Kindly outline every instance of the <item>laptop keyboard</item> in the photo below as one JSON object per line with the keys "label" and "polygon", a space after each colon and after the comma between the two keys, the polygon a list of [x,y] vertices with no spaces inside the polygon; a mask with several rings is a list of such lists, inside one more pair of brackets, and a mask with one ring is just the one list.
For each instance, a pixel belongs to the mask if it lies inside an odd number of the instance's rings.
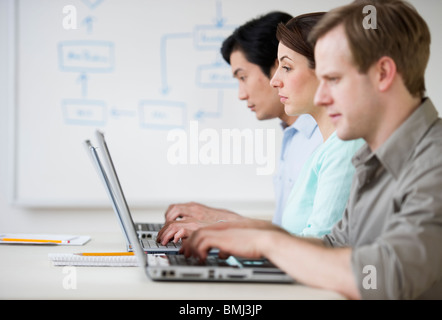
{"label": "laptop keyboard", "polygon": [[168,258],[171,265],[184,266],[193,266],[197,265],[214,266],[230,266],[229,264],[224,261],[226,260],[221,259],[216,256],[207,256],[206,260],[204,261],[200,261],[199,259],[192,257],[187,258],[183,255],[168,255]]}
{"label": "laptop keyboard", "polygon": [[163,224],[159,223],[136,223],[139,232],[140,231],[151,231],[153,232],[161,230],[161,229],[163,226]]}
{"label": "laptop keyboard", "polygon": [[165,246],[159,243],[155,240],[151,239],[141,239],[142,244],[143,248],[158,249],[162,249],[175,248],[179,249],[181,244],[181,242],[178,242],[176,245],[174,242],[170,242],[166,245]]}

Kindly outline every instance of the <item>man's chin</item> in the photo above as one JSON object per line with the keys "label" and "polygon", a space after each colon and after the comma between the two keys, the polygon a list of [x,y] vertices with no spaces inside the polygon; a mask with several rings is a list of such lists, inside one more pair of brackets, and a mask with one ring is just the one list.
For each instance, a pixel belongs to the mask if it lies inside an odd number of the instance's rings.
{"label": "man's chin", "polygon": [[337,128],[336,133],[338,137],[339,138],[344,141],[354,140],[360,138],[344,130]]}
{"label": "man's chin", "polygon": [[268,115],[257,113],[256,114],[256,119],[260,121],[269,120],[276,118]]}

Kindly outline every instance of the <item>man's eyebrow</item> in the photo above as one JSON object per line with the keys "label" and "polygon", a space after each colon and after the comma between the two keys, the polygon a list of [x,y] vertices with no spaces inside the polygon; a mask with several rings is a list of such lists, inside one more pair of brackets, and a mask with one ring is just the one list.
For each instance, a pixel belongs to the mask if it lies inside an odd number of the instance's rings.
{"label": "man's eyebrow", "polygon": [[326,77],[330,78],[331,77],[335,77],[340,76],[341,73],[337,70],[329,69],[331,70],[324,70],[321,72],[318,68],[317,71],[317,75],[322,77]]}
{"label": "man's eyebrow", "polygon": [[244,70],[241,68],[239,68],[235,70],[233,74],[233,77],[237,77],[238,73]]}

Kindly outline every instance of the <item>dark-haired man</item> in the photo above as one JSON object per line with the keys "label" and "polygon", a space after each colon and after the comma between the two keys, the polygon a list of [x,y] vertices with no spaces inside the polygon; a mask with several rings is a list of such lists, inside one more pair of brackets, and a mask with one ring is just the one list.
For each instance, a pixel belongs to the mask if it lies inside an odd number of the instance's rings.
{"label": "dark-haired man", "polygon": [[[285,203],[303,165],[311,154],[323,141],[321,134],[314,119],[310,115],[294,116],[287,115],[278,95],[278,90],[270,86],[270,80],[278,66],[277,54],[278,46],[278,41],[276,37],[276,30],[279,23],[285,23],[292,18],[289,14],[282,12],[271,12],[249,21],[238,28],[223,42],[221,53],[226,62],[230,64],[233,76],[239,81],[238,98],[247,102],[247,106],[256,116],[257,120],[263,120],[279,118],[284,132],[281,154],[277,172],[274,177],[274,185],[276,197],[276,208],[273,219],[274,224],[280,225]],[[159,233],[157,239],[163,243],[189,236],[191,232],[201,227],[221,220],[226,221],[240,220],[244,217],[231,211],[206,206],[199,203],[192,202],[188,203],[170,205],[165,214],[167,224]],[[186,218],[181,220],[175,220],[179,217]]]}

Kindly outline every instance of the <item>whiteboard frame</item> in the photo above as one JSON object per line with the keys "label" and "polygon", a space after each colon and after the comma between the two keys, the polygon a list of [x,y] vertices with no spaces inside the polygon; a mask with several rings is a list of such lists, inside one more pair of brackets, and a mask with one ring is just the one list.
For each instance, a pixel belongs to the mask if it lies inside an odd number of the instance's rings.
{"label": "whiteboard frame", "polygon": [[[8,29],[4,41],[6,45],[5,54],[6,60],[5,64],[6,70],[4,77],[6,81],[7,87],[5,91],[7,95],[5,99],[6,104],[5,113],[7,120],[7,127],[5,131],[8,135],[5,140],[6,146],[6,154],[5,159],[7,171],[6,174],[7,191],[6,198],[10,204],[25,207],[39,208],[46,207],[54,208],[55,207],[71,208],[86,207],[103,207],[108,205],[105,203],[96,203],[82,204],[66,203],[62,201],[51,204],[30,202],[19,198],[17,191],[18,185],[17,176],[18,170],[17,163],[18,157],[17,150],[17,146],[19,142],[18,131],[19,124],[18,119],[18,78],[17,73],[19,66],[16,58],[18,51],[18,28],[19,0],[4,0],[4,6],[6,9],[6,24]],[[417,8],[416,0],[409,1]],[[139,206],[146,207],[143,204],[135,204],[135,206]],[[435,49],[432,53],[433,57],[434,54]],[[157,204],[162,206],[163,204]]]}
{"label": "whiteboard frame", "polygon": [[10,138],[8,139],[9,143],[7,147],[8,161],[8,183],[11,187],[9,190],[8,198],[11,204],[15,205],[20,204],[17,198],[17,168],[16,164],[17,156],[17,151],[16,146],[18,142],[17,137],[17,114],[16,110],[17,104],[17,81],[16,77],[17,71],[17,62],[16,58],[17,48],[17,43],[16,39],[17,33],[17,0],[7,0],[6,4],[7,10],[7,20],[8,30],[6,42],[8,48],[6,53],[8,64],[7,62],[6,81],[10,84],[10,88],[7,92],[7,104],[8,126],[7,131]]}

